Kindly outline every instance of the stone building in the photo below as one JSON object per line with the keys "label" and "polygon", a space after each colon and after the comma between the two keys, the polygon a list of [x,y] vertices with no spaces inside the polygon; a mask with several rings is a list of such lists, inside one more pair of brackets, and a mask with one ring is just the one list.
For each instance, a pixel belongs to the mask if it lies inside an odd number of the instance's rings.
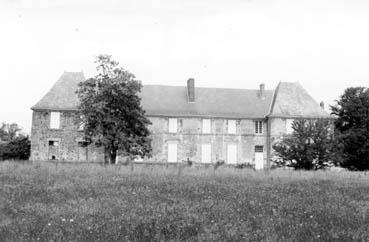
{"label": "stone building", "polygon": [[[330,117],[319,105],[303,88],[299,83],[280,82],[274,90],[266,90],[262,83],[258,89],[250,90],[243,89],[211,88],[195,87],[194,79],[189,79],[186,86],[145,85],[140,93],[142,100],[142,105],[152,123],[149,128],[152,133],[153,158],[148,159],[144,158],[143,162],[179,162],[188,158],[199,163],[211,163],[223,159],[227,164],[249,163],[260,169],[268,165],[272,150],[271,145],[274,140],[293,131],[290,126],[294,119],[304,118],[313,119]],[[87,146],[83,139],[83,133],[80,126],[80,118],[76,112],[78,102],[78,98],[76,94],[77,84],[85,79],[83,73],[65,72],[46,95],[37,104],[32,107],[33,113],[31,137],[31,160],[49,160],[103,162],[103,150],[92,145]]]}

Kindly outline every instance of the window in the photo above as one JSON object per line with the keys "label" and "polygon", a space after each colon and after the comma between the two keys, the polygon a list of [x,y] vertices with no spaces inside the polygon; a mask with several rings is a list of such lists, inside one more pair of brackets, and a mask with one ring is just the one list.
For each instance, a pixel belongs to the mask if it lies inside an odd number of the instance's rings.
{"label": "window", "polygon": [[236,164],[237,162],[237,145],[235,144],[228,144],[227,147],[227,163],[230,164]]}
{"label": "window", "polygon": [[169,118],[169,132],[172,133],[177,133],[177,119],[175,118]]}
{"label": "window", "polygon": [[293,119],[286,119],[286,133],[288,134],[292,134],[293,132],[292,125],[294,121]]}
{"label": "window", "polygon": [[209,119],[203,119],[202,122],[202,133],[211,133],[211,120]]}
{"label": "window", "polygon": [[235,134],[236,132],[236,121],[234,120],[228,120],[228,133],[231,134]]}
{"label": "window", "polygon": [[204,163],[211,163],[211,144],[202,144],[201,149],[201,162]]}
{"label": "window", "polygon": [[261,152],[262,154],[263,150],[263,146],[255,146],[255,151],[256,153]]}
{"label": "window", "polygon": [[255,133],[258,134],[262,134],[263,132],[263,121],[254,121],[255,125]]}
{"label": "window", "polygon": [[49,146],[59,146],[59,141],[53,140],[49,140]]}
{"label": "window", "polygon": [[78,141],[78,147],[87,147],[88,146],[88,142],[86,141]]}
{"label": "window", "polygon": [[50,129],[59,129],[60,127],[60,112],[51,112],[50,115]]}
{"label": "window", "polygon": [[176,163],[177,161],[177,144],[175,143],[169,143],[168,146],[168,162]]}
{"label": "window", "polygon": [[80,131],[84,130],[85,125],[84,120],[82,115],[81,115],[79,120],[78,129]]}

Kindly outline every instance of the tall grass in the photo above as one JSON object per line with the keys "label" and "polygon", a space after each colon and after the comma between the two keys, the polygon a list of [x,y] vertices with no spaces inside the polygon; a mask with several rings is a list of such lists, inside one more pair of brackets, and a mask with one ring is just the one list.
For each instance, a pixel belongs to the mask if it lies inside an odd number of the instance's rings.
{"label": "tall grass", "polygon": [[199,240],[229,240],[304,241],[335,240],[340,241],[369,240],[369,174],[358,172],[345,172],[273,170],[268,172],[222,167],[216,170],[202,167],[187,167],[179,175],[177,167],[168,167],[149,165],[135,165],[133,172],[129,166],[106,166],[95,164],[57,164],[41,162],[28,163],[2,162],[0,166],[0,241],[48,241],[53,240],[92,241]]}

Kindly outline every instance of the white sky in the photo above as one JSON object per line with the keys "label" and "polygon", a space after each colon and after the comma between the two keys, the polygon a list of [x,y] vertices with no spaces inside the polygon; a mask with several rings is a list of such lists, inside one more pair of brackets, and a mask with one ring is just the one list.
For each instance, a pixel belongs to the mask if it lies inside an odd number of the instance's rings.
{"label": "white sky", "polygon": [[112,54],[115,59],[145,84],[184,85],[189,77],[194,77],[196,86],[247,88],[257,88],[260,83],[265,83],[267,89],[274,89],[279,81],[299,81],[317,101],[324,100],[326,104],[331,104],[348,86],[369,86],[369,1],[363,0],[308,0],[304,1],[268,0],[165,0],[138,1],[54,0],[22,1],[0,0],[0,122],[17,122],[29,133],[31,125],[31,107],[47,92],[64,71],[84,71],[86,78],[95,74],[94,57],[99,54]]}

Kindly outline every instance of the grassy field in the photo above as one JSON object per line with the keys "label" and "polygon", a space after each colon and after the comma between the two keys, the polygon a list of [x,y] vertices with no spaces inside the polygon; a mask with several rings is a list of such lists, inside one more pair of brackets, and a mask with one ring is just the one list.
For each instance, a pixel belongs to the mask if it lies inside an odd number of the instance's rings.
{"label": "grassy field", "polygon": [[187,168],[179,176],[176,167],[169,168],[154,166],[137,165],[132,173],[130,167],[83,164],[74,165],[70,164],[30,163],[2,162],[0,166],[0,241],[164,241],[168,240],[207,241],[221,240],[228,241],[369,241],[369,174],[344,172],[303,172],[276,170],[266,173],[243,169],[221,168],[217,170],[193,167]]}

